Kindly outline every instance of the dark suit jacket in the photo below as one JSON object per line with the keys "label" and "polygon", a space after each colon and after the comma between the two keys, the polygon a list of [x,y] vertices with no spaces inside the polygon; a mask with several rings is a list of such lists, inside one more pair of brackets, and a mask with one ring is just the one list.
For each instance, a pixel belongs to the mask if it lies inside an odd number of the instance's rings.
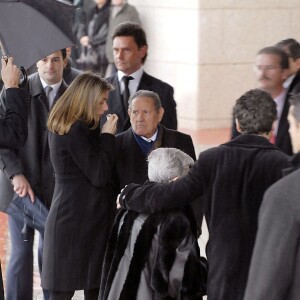
{"label": "dark suit jacket", "polygon": [[[137,90],[149,90],[157,93],[161,99],[162,105],[165,111],[161,124],[168,128],[176,130],[177,126],[176,103],[174,99],[174,91],[172,87],[168,84],[156,78],[151,76],[144,72]],[[130,122],[127,110],[124,109],[117,73],[112,76],[106,79],[116,88],[109,93],[109,97],[107,102],[109,109],[101,119],[101,127],[106,120],[105,116],[106,114],[113,113],[117,114],[119,118],[118,123],[117,129],[117,133],[125,132],[130,126]]]}
{"label": "dark suit jacket", "polygon": [[[45,204],[49,208],[51,203],[54,186],[53,168],[50,160],[48,140],[48,136],[47,123],[49,111],[48,104],[41,81],[37,72],[29,76],[27,88],[31,96],[31,100],[28,112],[28,136],[25,145],[18,150],[0,150],[1,167],[0,178],[0,210],[5,211],[9,205],[13,195],[13,189],[9,179],[16,174],[24,174],[31,185],[34,192]],[[55,102],[61,96],[68,86],[63,81],[56,96]],[[0,102],[5,103],[5,92]]]}

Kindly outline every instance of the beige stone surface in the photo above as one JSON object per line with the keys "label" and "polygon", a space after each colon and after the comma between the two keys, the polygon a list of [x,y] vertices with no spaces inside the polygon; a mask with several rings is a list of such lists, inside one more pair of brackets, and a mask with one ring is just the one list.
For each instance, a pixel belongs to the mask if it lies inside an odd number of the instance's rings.
{"label": "beige stone surface", "polygon": [[252,68],[255,56],[258,50],[266,46],[272,45],[282,39],[292,37],[300,40],[300,0],[264,0],[190,0],[186,1],[178,0],[130,0],[129,2],[136,6],[140,14],[143,25],[148,35],[149,47],[149,55],[145,68],[149,73],[171,84],[174,88],[180,127],[195,129],[210,128],[221,128],[231,125],[231,113],[234,102],[242,93],[256,86]]}

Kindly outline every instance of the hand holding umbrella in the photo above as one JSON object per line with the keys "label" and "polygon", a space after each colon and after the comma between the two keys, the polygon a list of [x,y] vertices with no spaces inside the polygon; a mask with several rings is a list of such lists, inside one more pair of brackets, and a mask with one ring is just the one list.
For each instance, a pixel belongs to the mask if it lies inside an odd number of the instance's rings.
{"label": "hand holding umbrella", "polygon": [[10,57],[6,59],[2,58],[2,62],[1,77],[4,83],[5,88],[13,88],[18,87],[20,74],[20,71],[17,66],[13,64],[13,57]]}

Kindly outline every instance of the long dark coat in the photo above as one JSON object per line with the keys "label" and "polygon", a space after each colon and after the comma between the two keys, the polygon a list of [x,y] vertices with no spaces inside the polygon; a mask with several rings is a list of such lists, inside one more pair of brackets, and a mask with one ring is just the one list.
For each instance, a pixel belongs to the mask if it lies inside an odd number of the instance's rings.
{"label": "long dark coat", "polygon": [[259,214],[259,227],[253,253],[247,286],[245,294],[245,300],[263,300],[267,299],[278,300],[298,300],[300,287],[300,232],[299,228],[300,220],[300,203],[299,199],[300,187],[300,152],[292,158],[293,169],[287,170],[291,173],[270,187],[265,194]]}
{"label": "long dark coat", "polygon": [[[157,93],[161,100],[162,106],[164,109],[164,115],[161,121],[161,124],[170,129],[177,130],[177,124],[176,103],[174,99],[174,92],[173,87],[166,83],[150,75],[145,72],[144,71],[141,80],[137,90],[149,90]],[[107,79],[108,82],[112,84],[115,88],[114,90],[110,92],[109,97],[107,102],[109,109],[105,114],[113,113],[117,114],[119,118],[118,121],[117,134],[126,131],[130,126],[130,122],[127,109],[124,108],[117,73]],[[106,117],[102,117],[101,126],[105,121]]]}
{"label": "long dark coat", "polygon": [[201,153],[198,160],[187,176],[180,178],[175,182],[168,184],[158,184],[137,189],[135,195],[131,195],[135,186],[128,186],[120,197],[123,208],[149,213],[167,208],[171,208],[183,205],[200,195],[204,195],[205,215],[209,231],[209,241],[207,247],[207,256],[209,264],[208,279],[208,300],[222,300],[227,299],[242,300],[247,280],[249,266],[257,229],[258,212],[265,190],[282,176],[282,169],[289,166],[289,157],[269,142],[266,138],[254,135],[242,135],[221,146],[207,150]]}
{"label": "long dark coat", "polygon": [[42,282],[42,287],[48,290],[67,291],[99,288],[102,263],[106,244],[113,218],[112,212],[116,202],[111,196],[111,190],[108,185],[114,160],[114,136],[110,134],[100,134],[99,129],[91,131],[88,127],[78,120],[66,135],[50,134],[49,141],[51,157],[55,173],[55,189],[52,204],[46,224],[44,244]]}
{"label": "long dark coat", "polygon": [[[5,211],[9,205],[13,195],[13,187],[9,180],[11,176],[22,173],[28,180],[35,194],[42,200],[45,205],[49,208],[51,203],[54,187],[54,181],[53,170],[49,152],[48,137],[47,123],[49,112],[47,99],[38,73],[35,73],[29,76],[29,81],[27,89],[31,96],[30,103],[28,110],[28,136],[25,145],[18,150],[1,150],[0,155],[1,162],[0,183],[0,210]],[[63,81],[57,93],[55,101],[60,97],[67,88],[67,86]],[[5,93],[0,96],[5,98]],[[1,101],[5,103],[5,99],[1,99]]]}

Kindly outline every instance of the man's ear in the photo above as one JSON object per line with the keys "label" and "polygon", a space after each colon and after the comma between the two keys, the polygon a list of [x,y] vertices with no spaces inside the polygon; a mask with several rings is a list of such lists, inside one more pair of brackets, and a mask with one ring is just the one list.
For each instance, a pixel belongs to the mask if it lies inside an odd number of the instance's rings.
{"label": "man's ear", "polygon": [[159,121],[160,123],[162,119],[164,114],[164,108],[162,107],[160,107],[159,112]]}
{"label": "man's ear", "polygon": [[67,56],[64,60],[63,58],[63,67],[65,68],[67,65]]}
{"label": "man's ear", "polygon": [[235,119],[236,128],[239,133],[241,133],[242,132],[239,121],[237,120],[239,119]]}
{"label": "man's ear", "polygon": [[299,71],[300,69],[300,58],[297,58],[295,61],[296,65]]}
{"label": "man's ear", "polygon": [[285,80],[289,77],[289,69],[283,69],[282,72],[282,79]]}
{"label": "man's ear", "polygon": [[148,47],[149,46],[145,45],[141,47],[140,47],[139,51],[140,49],[141,59],[142,59],[146,56],[148,48]]}

